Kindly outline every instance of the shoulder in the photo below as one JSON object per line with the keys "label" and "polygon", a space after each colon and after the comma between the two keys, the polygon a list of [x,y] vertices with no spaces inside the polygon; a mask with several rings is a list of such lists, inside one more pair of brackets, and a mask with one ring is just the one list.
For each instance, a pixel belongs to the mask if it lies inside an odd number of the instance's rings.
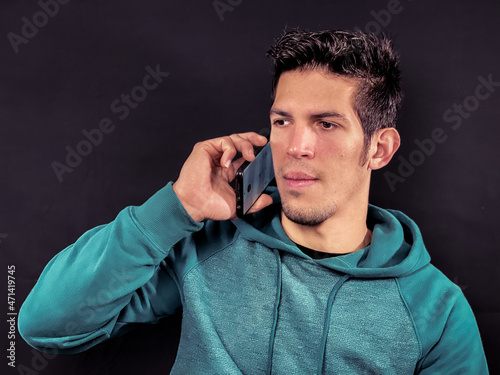
{"label": "shoulder", "polygon": [[464,325],[475,324],[473,313],[460,287],[455,284],[431,263],[411,275],[397,279],[401,295],[408,309],[410,315],[424,355],[441,339],[445,330],[455,329],[449,325]]}
{"label": "shoulder", "polygon": [[414,317],[418,324],[418,314],[425,313],[425,318],[433,320],[438,319],[437,315],[444,315],[444,313],[449,312],[457,302],[465,299],[461,289],[439,270],[430,263],[417,271],[411,274],[397,279],[401,293],[411,311],[415,314]]}
{"label": "shoulder", "polygon": [[408,276],[398,279],[401,294],[404,299],[413,322],[421,350],[421,359],[417,368],[434,373],[450,373],[484,374],[488,373],[486,361],[479,331],[474,314],[461,288],[448,279],[441,271],[430,264],[420,270]]}
{"label": "shoulder", "polygon": [[238,231],[233,222],[229,220],[225,221],[215,221],[209,220],[204,223],[202,230],[192,233],[175,244],[168,254],[166,261],[175,272],[178,279],[182,279],[187,272],[213,255],[223,250],[238,240]]}

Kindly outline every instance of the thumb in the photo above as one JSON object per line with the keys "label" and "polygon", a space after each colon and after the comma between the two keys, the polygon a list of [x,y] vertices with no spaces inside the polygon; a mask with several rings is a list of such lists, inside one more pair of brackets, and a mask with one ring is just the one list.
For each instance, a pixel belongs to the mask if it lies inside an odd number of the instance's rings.
{"label": "thumb", "polygon": [[274,202],[273,201],[270,195],[266,194],[262,194],[253,205],[248,212],[248,214],[251,214],[257,212],[270,205]]}

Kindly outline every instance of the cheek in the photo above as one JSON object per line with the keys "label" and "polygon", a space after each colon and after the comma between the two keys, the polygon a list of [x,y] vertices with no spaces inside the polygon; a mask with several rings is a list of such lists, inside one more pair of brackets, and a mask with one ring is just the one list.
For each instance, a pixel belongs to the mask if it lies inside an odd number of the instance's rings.
{"label": "cheek", "polygon": [[346,157],[348,154],[348,147],[342,142],[337,140],[329,141],[319,142],[316,148],[316,157],[324,161],[328,165],[333,165],[346,159]]}
{"label": "cheek", "polygon": [[347,163],[354,162],[358,162],[361,154],[362,154],[364,148],[364,144],[362,138],[361,140],[357,139],[349,139],[342,142],[336,143],[332,148],[335,152],[336,156],[339,161]]}
{"label": "cheek", "polygon": [[279,164],[280,159],[282,158],[283,152],[283,147],[282,143],[277,140],[275,136],[273,139],[272,134],[269,142],[270,144],[273,161],[274,165]]}

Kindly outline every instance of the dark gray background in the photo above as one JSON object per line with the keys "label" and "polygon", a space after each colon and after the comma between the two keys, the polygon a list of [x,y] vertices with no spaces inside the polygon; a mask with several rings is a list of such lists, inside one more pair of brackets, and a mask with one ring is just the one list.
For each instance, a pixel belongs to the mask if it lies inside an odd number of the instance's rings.
{"label": "dark gray background", "polygon": [[[404,143],[389,167],[374,174],[371,203],[404,211],[419,224],[434,264],[462,288],[476,315],[492,373],[500,373],[498,354],[500,347],[499,256],[497,214],[499,210],[498,123],[500,88],[493,88],[488,99],[473,99],[481,76],[500,83],[499,2],[490,1],[449,1],[412,0],[342,1],[279,1],[221,0],[233,9],[218,16],[212,1],[148,0],[69,1],[16,53],[7,35],[11,32],[21,35],[24,16],[30,21],[41,8],[36,1],[7,0],[0,3],[0,122],[0,191],[1,205],[0,228],[1,279],[7,280],[7,265],[16,265],[16,310],[21,305],[46,263],[87,229],[112,220],[124,206],[140,204],[169,181],[175,179],[194,142],[239,131],[259,130],[269,125],[271,65],[264,52],[284,28],[300,27],[315,30],[330,28],[358,28],[390,33],[400,53],[406,97],[398,126]],[[20,337],[16,337],[16,362],[44,374],[166,374],[175,356],[179,316],[152,326],[141,327],[129,335],[98,346],[85,353],[40,361]],[[60,182],[52,169],[51,162],[64,162],[67,146],[74,148],[84,139],[82,131],[97,128],[102,118],[111,118],[116,128]],[[171,74],[121,121],[110,107],[112,102],[142,82],[147,66],[155,67]],[[448,139],[419,160],[417,140],[428,139],[439,127]],[[457,130],[443,118],[444,113],[465,100],[469,109]],[[387,171],[398,174],[403,158],[419,164],[391,189],[386,180]],[[2,354],[1,373],[18,373],[7,366],[7,359]],[[396,14],[375,20],[395,4]],[[0,348],[8,348],[6,322]],[[7,312],[5,289],[1,311]]]}

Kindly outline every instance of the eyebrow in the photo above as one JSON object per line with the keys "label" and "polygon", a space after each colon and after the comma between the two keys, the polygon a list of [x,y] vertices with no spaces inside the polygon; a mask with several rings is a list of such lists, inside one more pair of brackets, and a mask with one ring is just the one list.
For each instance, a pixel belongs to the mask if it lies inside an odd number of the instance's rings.
{"label": "eyebrow", "polygon": [[[349,122],[351,122],[351,120],[346,116],[340,113],[331,111],[326,111],[328,112],[323,112],[312,114],[310,117],[314,119],[325,118],[338,118],[343,119]],[[270,111],[271,116],[273,114],[285,117],[292,118],[293,116],[289,113],[285,111],[275,108],[271,108]]]}

